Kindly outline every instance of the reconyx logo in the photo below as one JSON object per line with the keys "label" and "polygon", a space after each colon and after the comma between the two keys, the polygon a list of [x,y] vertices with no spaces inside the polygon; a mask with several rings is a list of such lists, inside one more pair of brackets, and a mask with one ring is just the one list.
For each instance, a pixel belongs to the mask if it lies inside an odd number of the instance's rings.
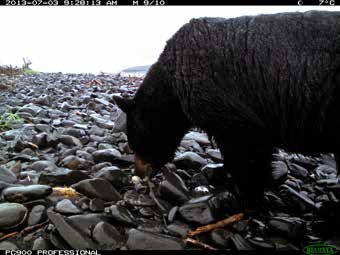
{"label": "reconyx logo", "polygon": [[316,244],[314,245],[310,245],[305,247],[303,251],[304,251],[305,254],[312,255],[331,255],[337,253],[336,247],[330,245],[320,244]]}

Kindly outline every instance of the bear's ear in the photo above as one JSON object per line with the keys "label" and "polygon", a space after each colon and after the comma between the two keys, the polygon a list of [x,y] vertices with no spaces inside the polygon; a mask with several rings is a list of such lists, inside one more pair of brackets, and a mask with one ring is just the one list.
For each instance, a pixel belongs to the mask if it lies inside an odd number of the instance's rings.
{"label": "bear's ear", "polygon": [[112,98],[114,101],[118,106],[121,110],[127,114],[128,113],[135,107],[135,103],[133,99],[128,99],[117,96],[113,96]]}

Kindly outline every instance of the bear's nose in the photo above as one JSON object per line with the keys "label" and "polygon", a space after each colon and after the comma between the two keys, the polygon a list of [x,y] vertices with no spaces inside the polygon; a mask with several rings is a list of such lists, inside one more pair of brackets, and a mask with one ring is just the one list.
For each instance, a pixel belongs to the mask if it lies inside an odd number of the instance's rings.
{"label": "bear's nose", "polygon": [[150,164],[145,161],[137,154],[135,154],[135,175],[139,176],[139,177],[143,178],[150,175],[153,169],[152,170],[151,164]]}

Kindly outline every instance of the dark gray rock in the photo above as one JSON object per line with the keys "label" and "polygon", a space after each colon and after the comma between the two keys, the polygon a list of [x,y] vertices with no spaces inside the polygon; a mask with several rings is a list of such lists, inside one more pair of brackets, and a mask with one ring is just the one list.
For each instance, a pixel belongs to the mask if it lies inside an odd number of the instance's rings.
{"label": "dark gray rock", "polygon": [[47,160],[38,160],[40,161],[36,161],[29,166],[29,168],[34,170],[38,172],[40,172],[46,169],[47,168],[55,169],[57,167],[54,163],[54,162]]}
{"label": "dark gray rock", "polygon": [[180,156],[175,157],[174,161],[173,161],[177,168],[188,169],[199,169],[205,165],[207,164],[207,163],[206,159],[203,158],[197,154],[193,152],[185,152],[185,153],[178,155]]}
{"label": "dark gray rock", "polygon": [[184,148],[185,150],[198,152],[202,153],[204,152],[200,145],[194,140],[182,140],[180,144],[180,146]]}
{"label": "dark gray rock", "polygon": [[221,153],[219,149],[207,149],[206,152],[207,155],[210,156],[210,157],[213,161],[217,163],[221,163],[223,162],[223,158]]}
{"label": "dark gray rock", "polygon": [[167,226],[167,230],[172,234],[182,238],[186,237],[189,231],[191,230],[189,226],[186,224],[178,222],[175,222]]}
{"label": "dark gray rock", "polygon": [[[86,132],[82,129],[75,128],[69,127],[71,128],[67,128],[61,133],[64,135],[66,135],[71,136],[76,138],[80,138],[86,135]],[[74,141],[71,142],[74,143]],[[65,139],[64,137],[63,139]]]}
{"label": "dark gray rock", "polygon": [[51,212],[53,211],[48,211],[47,216],[57,229],[59,233],[68,244],[74,249],[97,249],[98,247],[86,233],[82,230],[77,228],[67,217],[63,217],[63,216],[57,213]]}
{"label": "dark gray rock", "polygon": [[34,242],[32,248],[32,250],[50,250],[52,248],[48,240],[47,240],[42,237],[38,237]]}
{"label": "dark gray rock", "polygon": [[37,205],[33,207],[30,213],[28,218],[28,222],[27,222],[29,226],[35,225],[41,223],[45,220],[47,216],[46,215],[46,207],[43,205]]}
{"label": "dark gray rock", "polygon": [[99,178],[93,178],[95,179],[90,179],[84,180],[72,185],[73,188],[78,192],[85,195],[90,198],[97,198],[101,199],[105,201],[116,201],[121,199],[120,195],[114,187],[106,180]]}
{"label": "dark gray rock", "polygon": [[289,164],[289,168],[290,172],[291,175],[297,178],[303,179],[307,179],[309,175],[309,172],[303,167],[296,164]]}
{"label": "dark gray rock", "polygon": [[82,144],[79,139],[73,136],[67,135],[60,135],[59,138],[59,142],[60,142],[66,145],[71,146],[77,146],[81,148],[82,146]]}
{"label": "dark gray rock", "polygon": [[190,199],[190,195],[188,189],[185,184],[184,182],[177,174],[170,171],[165,172],[165,180],[160,183],[160,191],[161,197],[168,201],[170,201],[176,205],[180,205],[184,203]]}
{"label": "dark gray rock", "polygon": [[280,187],[280,191],[279,193],[281,198],[284,202],[286,204],[290,206],[292,210],[299,211],[306,211],[310,209],[316,209],[316,205],[313,201],[303,194],[296,191],[292,188],[286,185],[281,185]]}
{"label": "dark gray rock", "polygon": [[211,196],[204,196],[206,197],[201,197],[197,199],[192,199],[190,200],[185,204],[180,207],[179,208],[179,212],[182,218],[186,220],[187,222],[202,225],[213,223],[216,219],[215,213],[213,209],[209,204],[209,200]]}
{"label": "dark gray rock", "polygon": [[123,238],[118,231],[114,226],[106,222],[101,221],[97,224],[93,230],[93,239],[99,243],[101,245],[102,249],[109,249],[111,250],[116,249],[122,246],[123,240]]}
{"label": "dark gray rock", "polygon": [[72,224],[83,231],[88,235],[91,236],[92,231],[95,226],[100,222],[103,221],[107,222],[111,221],[111,218],[100,213],[88,213],[90,214],[85,214],[75,215],[69,216],[68,219]]}
{"label": "dark gray rock", "polygon": [[13,183],[17,181],[17,179],[14,173],[10,170],[4,167],[0,166],[0,181],[8,183]]}
{"label": "dark gray rock", "polygon": [[305,236],[306,232],[306,223],[302,219],[295,217],[272,217],[267,223],[269,228],[275,233],[285,238],[287,238],[291,240],[300,240]]}
{"label": "dark gray rock", "polygon": [[273,161],[272,164],[272,179],[276,185],[277,185],[281,184],[286,181],[288,174],[288,168],[286,163],[282,161]]}
{"label": "dark gray rock", "polygon": [[7,241],[3,241],[1,242],[0,243],[0,250],[17,250],[19,249],[18,246],[17,247],[14,243]]}
{"label": "dark gray rock", "polygon": [[117,205],[112,205],[109,209],[110,213],[114,220],[118,221],[118,222],[133,226],[136,226],[137,224],[136,220],[135,218],[127,208]]}
{"label": "dark gray rock", "polygon": [[210,142],[207,135],[205,134],[193,131],[192,131],[188,133],[183,137],[183,140],[194,140],[200,144],[205,145],[209,145],[210,143]]}
{"label": "dark gray rock", "polygon": [[32,116],[36,116],[42,109],[42,108],[33,104],[29,104],[25,105],[18,110],[18,114],[19,112],[23,112],[31,114]]}
{"label": "dark gray rock", "polygon": [[89,209],[93,212],[100,212],[104,211],[104,201],[100,199],[96,198],[92,199],[91,199],[89,203]]}
{"label": "dark gray rock", "polygon": [[116,158],[121,158],[122,155],[121,154],[119,151],[113,148],[112,149],[108,149],[95,151],[92,155],[95,160],[95,161],[100,162],[114,162]]}
{"label": "dark gray rock", "polygon": [[230,239],[232,244],[235,248],[236,250],[241,251],[254,251],[255,249],[255,247],[249,242],[245,239],[239,234],[235,234],[230,237]]}
{"label": "dark gray rock", "polygon": [[70,186],[83,180],[88,179],[91,177],[82,171],[76,170],[70,170],[66,168],[61,168],[51,169],[47,168],[40,174],[39,179],[39,183],[41,184],[45,184],[55,186]]}
{"label": "dark gray rock", "polygon": [[133,190],[129,190],[125,192],[123,197],[126,202],[131,205],[136,206],[154,206],[155,204],[154,200],[152,199],[148,196],[143,194],[139,194],[137,191]]}
{"label": "dark gray rock", "polygon": [[229,248],[230,246],[230,239],[233,235],[233,234],[230,230],[226,229],[218,228],[210,232],[210,237],[214,244],[222,248]]}
{"label": "dark gray rock", "polygon": [[180,239],[164,235],[143,231],[135,229],[130,229],[128,232],[128,239],[126,245],[128,249],[133,250],[181,250],[184,248],[184,244],[182,240]]}
{"label": "dark gray rock", "polygon": [[68,156],[61,161],[60,165],[67,168],[75,170],[80,169],[87,168],[85,167],[89,164],[88,163],[85,159],[80,158],[76,156],[71,155],[69,156]]}
{"label": "dark gray rock", "polygon": [[117,117],[114,122],[113,132],[126,132],[126,114],[122,111],[120,110]]}
{"label": "dark gray rock", "polygon": [[55,211],[56,211],[63,214],[79,214],[83,212],[78,208],[78,207],[73,204],[71,200],[67,199],[63,199],[57,203],[55,207]]}
{"label": "dark gray rock", "polygon": [[336,179],[337,175],[337,169],[327,165],[319,165],[315,170],[316,175],[318,178],[319,179]]}
{"label": "dark gray rock", "polygon": [[128,175],[117,167],[113,166],[109,166],[111,167],[106,167],[102,168],[99,172],[98,171],[95,175],[96,178],[101,178],[106,180],[110,182],[114,187],[119,189],[128,185]]}

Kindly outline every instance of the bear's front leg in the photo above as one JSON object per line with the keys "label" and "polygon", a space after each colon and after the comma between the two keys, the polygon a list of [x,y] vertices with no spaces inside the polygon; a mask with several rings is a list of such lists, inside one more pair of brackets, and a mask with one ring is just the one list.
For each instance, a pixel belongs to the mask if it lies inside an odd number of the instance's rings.
{"label": "bear's front leg", "polygon": [[240,192],[240,196],[242,200],[242,203],[246,209],[257,209],[261,206],[263,199],[265,186],[269,184],[271,169],[271,165],[272,155],[274,148],[269,146],[267,147],[253,147],[245,145],[243,146],[230,146],[229,153],[226,154],[224,159],[225,169],[229,170]]}

